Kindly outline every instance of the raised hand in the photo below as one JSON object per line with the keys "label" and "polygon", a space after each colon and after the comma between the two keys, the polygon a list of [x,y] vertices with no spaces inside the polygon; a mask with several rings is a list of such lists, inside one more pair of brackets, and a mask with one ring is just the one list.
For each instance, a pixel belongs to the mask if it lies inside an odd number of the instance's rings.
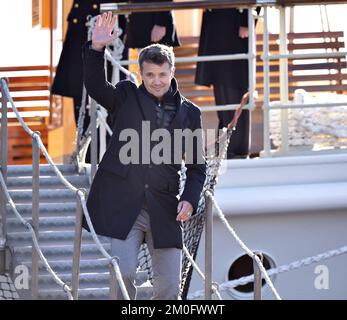
{"label": "raised hand", "polygon": [[112,18],[112,11],[97,16],[97,20],[92,36],[92,47],[94,50],[101,51],[106,45],[111,44],[113,40],[117,38],[118,34],[118,29],[117,31],[113,31],[116,23],[117,17],[115,14]]}

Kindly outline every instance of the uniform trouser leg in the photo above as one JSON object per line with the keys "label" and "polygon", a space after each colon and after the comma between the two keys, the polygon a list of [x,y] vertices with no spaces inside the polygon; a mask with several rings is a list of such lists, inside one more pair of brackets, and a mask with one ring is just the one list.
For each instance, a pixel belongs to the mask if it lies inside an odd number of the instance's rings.
{"label": "uniform trouser leg", "polygon": [[[227,158],[230,159],[236,157],[246,157],[249,153],[251,132],[250,131],[250,114],[249,110],[243,110],[238,120],[237,126],[230,139],[228,148],[227,153]],[[232,87],[226,84],[216,84],[213,86],[215,99],[217,105],[234,104],[239,104],[243,95],[248,89],[236,88]],[[219,122],[218,128],[220,129],[227,126],[233,118],[235,111],[231,110],[232,111],[217,111]]]}
{"label": "uniform trouser leg", "polygon": [[[119,257],[119,265],[130,299],[136,299],[136,291],[135,280],[138,261],[138,255],[139,249],[145,238],[150,253],[152,258],[153,278],[153,290],[154,292],[153,299],[163,299],[161,300],[177,299],[178,297],[181,275],[181,250],[176,248],[155,249],[153,246],[152,232],[151,234],[149,215],[145,210],[142,210],[135,222],[133,227],[125,240],[111,239],[111,255]],[[119,286],[116,286],[116,298],[120,300],[124,299]]]}

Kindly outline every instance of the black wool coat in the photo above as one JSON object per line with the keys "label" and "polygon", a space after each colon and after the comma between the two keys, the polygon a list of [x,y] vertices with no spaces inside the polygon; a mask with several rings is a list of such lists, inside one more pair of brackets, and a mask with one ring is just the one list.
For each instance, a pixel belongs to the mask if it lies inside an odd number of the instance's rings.
{"label": "black wool coat", "polygon": [[[127,80],[121,81],[115,86],[105,81],[103,53],[90,49],[90,43],[87,43],[84,50],[84,78],[86,87],[91,97],[108,110],[113,117],[113,134],[105,154],[100,164],[92,184],[87,201],[87,205],[94,228],[98,234],[125,240],[145,202],[149,213],[152,234],[155,248],[182,248],[182,234],[181,223],[176,221],[178,200],[180,163],[172,161],[168,164],[143,163],[140,158],[139,164],[123,164],[120,159],[120,152],[122,148],[128,141],[120,141],[120,134],[125,129],[132,129],[139,133],[140,150],[146,147],[142,141],[141,129],[144,121],[149,121],[151,133],[156,127],[155,99],[142,88]],[[194,140],[195,144],[193,150],[184,150],[188,153],[192,152],[193,161],[186,165],[187,169],[186,173],[187,177],[185,188],[180,198],[191,203],[195,211],[197,207],[205,178],[205,163],[202,146]],[[171,85],[175,93],[174,96],[177,102],[177,109],[176,114],[168,128],[172,140],[173,129],[182,129],[189,128],[193,130],[201,128],[201,111],[189,101],[182,97],[177,89],[177,84],[174,78]],[[88,230],[85,220],[82,225]],[[151,142],[152,151],[156,143]],[[171,147],[175,146],[171,139]]]}
{"label": "black wool coat", "polygon": [[[133,13],[128,16],[127,20],[126,29],[127,31],[125,45],[129,48],[142,48],[152,44],[151,39],[151,32],[154,25],[165,26],[166,28],[166,33],[164,37],[159,41],[159,43],[175,47],[180,45],[179,40],[177,35],[175,23],[173,15],[171,11],[166,11],[164,12],[153,12]],[[143,0],[131,0],[127,2],[134,3],[143,3],[149,1]],[[166,0],[153,0],[152,2],[171,2]]]}
{"label": "black wool coat", "polygon": [[[241,12],[237,9],[232,8],[226,9],[206,10],[203,15],[198,55],[218,55],[223,54],[248,53],[248,38],[239,38],[239,26],[248,27],[248,9]],[[248,88],[248,64],[247,60],[230,60],[228,61],[198,62],[197,65],[195,82],[200,85],[227,84],[232,87],[237,88]]]}
{"label": "black wool coat", "polygon": [[[108,0],[74,0],[72,7],[67,18],[68,24],[66,35],[57,68],[56,73],[51,90],[52,94],[55,94],[74,98],[79,104],[82,98],[83,78],[82,47],[87,40],[88,36],[88,29],[85,24],[86,24],[88,15],[95,16],[100,14],[100,4],[112,2]],[[124,16],[120,16],[119,21],[119,26],[124,29],[125,25],[125,20]]]}

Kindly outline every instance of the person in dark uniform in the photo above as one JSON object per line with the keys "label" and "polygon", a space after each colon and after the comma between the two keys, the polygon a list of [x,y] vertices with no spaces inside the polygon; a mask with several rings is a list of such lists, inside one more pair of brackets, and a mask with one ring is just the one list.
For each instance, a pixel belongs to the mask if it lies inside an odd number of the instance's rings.
{"label": "person in dark uniform", "polygon": [[[248,10],[241,11],[235,8],[227,9],[206,10],[203,15],[201,32],[198,55],[214,55],[244,53],[248,53]],[[228,61],[200,62],[197,63],[195,83],[200,85],[213,86],[216,105],[235,104],[239,104],[243,95],[248,91],[248,60],[230,60]],[[227,152],[227,158],[245,158],[249,155],[250,141],[250,114],[249,110],[243,110],[230,140]],[[227,126],[233,118],[235,111],[218,111],[218,128],[221,129]],[[261,8],[257,8],[258,13]]]}
{"label": "person in dark uniform", "polygon": [[[97,16],[100,12],[100,3],[108,3],[111,1],[103,0],[74,0],[72,7],[67,18],[68,24],[66,35],[61,54],[52,86],[51,91],[54,94],[73,98],[74,102],[75,119],[77,124],[79,108],[81,104],[83,87],[82,62],[82,46],[87,41],[88,31],[86,24],[88,16]],[[125,20],[124,17],[119,20],[120,28],[124,28]]]}
{"label": "person in dark uniform", "polygon": [[[173,15],[171,11],[161,11],[157,12],[153,12],[133,13],[128,16],[126,26],[127,31],[125,44],[127,48],[142,48],[153,43],[159,43],[174,47],[179,46],[179,42]],[[129,3],[145,3],[147,0],[130,0]],[[170,2],[166,0],[151,0],[151,2]]]}
{"label": "person in dark uniform", "polygon": [[[201,114],[199,108],[180,94],[174,75],[174,54],[170,47],[160,44],[153,44],[142,49],[139,55],[139,64],[143,83],[138,87],[129,80],[120,81],[114,86],[106,81],[104,69],[104,47],[117,36],[112,32],[115,21],[111,12],[98,19],[97,26],[94,30],[91,42],[86,43],[84,50],[84,74],[86,87],[91,96],[111,113],[115,115],[112,138],[98,168],[88,196],[87,205],[96,234],[111,237],[111,255],[119,258],[119,265],[125,285],[131,299],[136,299],[136,288],[134,282],[138,261],[138,253],[141,244],[145,241],[152,257],[153,275],[153,299],[178,299],[179,292],[183,242],[181,222],[187,220],[196,212],[206,175],[206,166],[202,143]],[[160,161],[155,155],[160,141],[151,141],[157,129],[166,133],[165,148],[169,146],[170,151],[165,160],[161,157]],[[134,133],[139,139],[137,143],[132,144],[135,157],[129,161],[127,151],[123,152],[129,143],[124,135],[126,131]],[[183,192],[179,197],[179,173],[184,157],[186,169],[186,180]],[[118,300],[124,298],[117,285],[116,291]],[[143,132],[144,123],[148,125],[149,135]],[[186,132],[187,136],[177,136],[177,131]],[[192,140],[191,146],[187,146],[183,141]],[[89,230],[84,217],[83,227]]]}
{"label": "person in dark uniform", "polygon": [[[51,90],[52,94],[64,96],[73,98],[74,106],[74,112],[76,127],[78,121],[80,106],[81,106],[83,89],[82,52],[82,47],[88,38],[88,28],[86,24],[88,16],[97,16],[100,12],[100,4],[111,2],[108,0],[74,0],[67,19],[68,25],[65,39]],[[125,16],[119,16],[119,27],[124,31],[120,38],[123,39],[125,32]],[[83,125],[83,132],[86,130],[90,122],[90,117],[88,112],[86,112]],[[112,75],[112,65],[108,64],[107,72],[109,81]],[[86,157],[86,162],[90,162],[90,148],[89,146]],[[122,59],[127,60],[127,50],[124,50]],[[109,116],[107,119],[108,124],[112,127],[111,119]],[[121,72],[121,79],[126,77]],[[121,1],[112,1],[116,3]]]}

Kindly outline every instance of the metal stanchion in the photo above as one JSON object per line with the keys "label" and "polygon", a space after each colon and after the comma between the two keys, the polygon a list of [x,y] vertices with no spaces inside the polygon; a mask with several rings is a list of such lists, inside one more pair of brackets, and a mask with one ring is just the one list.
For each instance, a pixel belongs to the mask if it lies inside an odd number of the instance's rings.
{"label": "metal stanchion", "polygon": [[[7,183],[7,159],[8,155],[7,151],[8,147],[7,140],[8,142],[8,123],[7,114],[8,110],[7,106],[8,100],[3,87],[8,85],[8,80],[2,77],[0,83],[0,88],[2,96],[1,101],[1,157],[1,168],[0,168],[5,184]],[[0,274],[4,274],[6,267],[6,251],[7,223],[7,216],[6,202],[5,195],[0,191],[0,213],[1,217],[0,244]]]}
{"label": "metal stanchion", "polygon": [[76,194],[76,215],[75,230],[75,234],[73,254],[73,258],[72,279],[72,295],[74,300],[78,300],[79,279],[80,267],[81,248],[82,236],[82,226],[83,210],[81,202],[81,198],[79,197],[78,192],[86,193],[84,189],[79,189]]}
{"label": "metal stanchion", "polygon": [[[282,104],[287,104],[289,95],[288,90],[288,57],[284,58],[280,58],[280,68],[279,72],[280,76],[280,100]],[[281,141],[280,152],[285,154],[289,152],[288,131],[288,109],[284,108],[281,111]],[[280,21],[280,28],[279,41],[280,39],[279,48],[280,54],[287,54],[287,44],[286,21],[286,7],[279,7]]]}
{"label": "metal stanchion", "polygon": [[97,169],[97,126],[96,128],[97,122],[97,114],[96,101],[93,99],[91,99],[91,104],[90,108],[91,116],[90,114],[91,128],[91,144],[90,148],[91,166],[91,180],[93,180]]}
{"label": "metal stanchion", "polygon": [[[32,136],[32,226],[34,230],[36,238],[39,240],[39,193],[40,157],[40,150],[39,145],[37,140],[40,136],[40,132],[34,132]],[[32,299],[38,299],[38,261],[39,257],[37,252],[34,246],[34,242],[32,242],[32,266],[31,271],[32,275],[31,280],[31,293]]]}
{"label": "metal stanchion", "polygon": [[[109,263],[110,275],[110,299],[112,300],[116,300],[116,284],[117,282],[116,275],[113,263],[111,262]],[[115,259],[117,258],[112,258]]]}
{"label": "metal stanchion", "polygon": [[[254,300],[261,300],[262,278],[262,276],[261,271],[254,257],[253,259],[254,277]],[[256,254],[262,263],[263,261],[263,257],[261,253],[254,252],[255,256]]]}
{"label": "metal stanchion", "polygon": [[213,228],[212,224],[213,220],[212,211],[212,200],[207,193],[213,194],[211,189],[205,192],[205,208],[206,212],[205,233],[205,300],[212,300],[212,240]]}
{"label": "metal stanchion", "polygon": [[270,91],[269,76],[270,72],[269,57],[269,43],[268,20],[268,9],[266,6],[263,8],[264,12],[263,35],[263,58],[262,56],[263,62],[264,78],[263,82],[264,90],[263,106],[264,128],[263,134],[264,148],[264,156],[268,158],[271,154],[270,128],[270,111],[269,107],[270,101]]}

